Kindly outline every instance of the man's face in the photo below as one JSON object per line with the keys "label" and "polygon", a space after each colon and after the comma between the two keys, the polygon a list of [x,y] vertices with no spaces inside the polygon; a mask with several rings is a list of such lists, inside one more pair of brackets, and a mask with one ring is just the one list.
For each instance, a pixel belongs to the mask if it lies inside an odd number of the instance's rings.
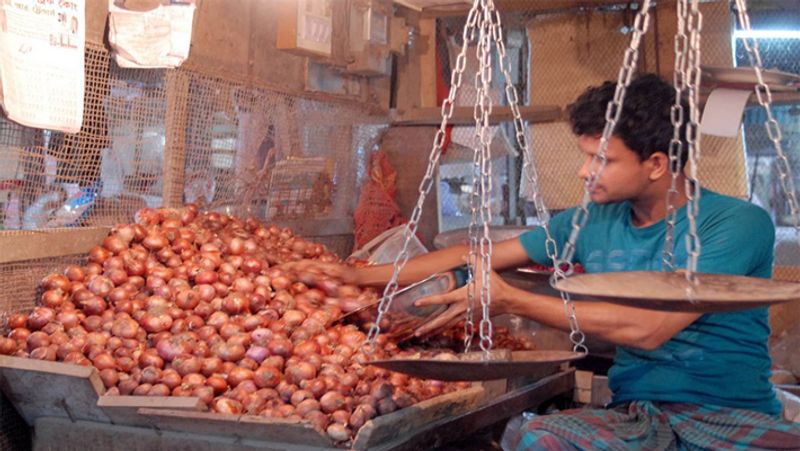
{"label": "man's face", "polygon": [[[650,184],[650,164],[646,161],[641,161],[638,155],[624,144],[620,138],[613,136],[609,140],[606,153],[607,163],[590,194],[593,202],[602,204],[638,198]],[[583,135],[578,138],[578,147],[584,155],[584,160],[583,164],[578,172],[578,176],[585,181],[589,179],[597,167],[592,167],[592,159],[599,149],[600,137]]]}

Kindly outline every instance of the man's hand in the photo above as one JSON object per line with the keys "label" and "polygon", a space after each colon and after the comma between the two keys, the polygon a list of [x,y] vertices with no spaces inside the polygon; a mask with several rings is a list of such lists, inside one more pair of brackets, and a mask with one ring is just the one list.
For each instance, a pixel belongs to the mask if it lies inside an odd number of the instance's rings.
{"label": "man's hand", "polygon": [[285,263],[279,266],[285,271],[296,274],[300,274],[304,272],[309,273],[322,274],[341,281],[342,283],[352,285],[359,285],[358,280],[357,269],[346,265],[335,263],[326,263],[315,260],[305,259],[297,261]]}
{"label": "man's hand", "polygon": [[[416,301],[415,305],[419,306],[438,305],[449,305],[448,309],[416,330],[415,335],[421,336],[439,332],[445,330],[464,318],[468,303],[468,285],[447,293],[427,297]],[[494,316],[507,313],[512,299],[508,296],[511,287],[493,270],[489,275],[491,309],[490,314]],[[480,273],[476,273],[477,281],[473,309],[473,317],[477,323],[481,317],[480,293],[482,284]]]}

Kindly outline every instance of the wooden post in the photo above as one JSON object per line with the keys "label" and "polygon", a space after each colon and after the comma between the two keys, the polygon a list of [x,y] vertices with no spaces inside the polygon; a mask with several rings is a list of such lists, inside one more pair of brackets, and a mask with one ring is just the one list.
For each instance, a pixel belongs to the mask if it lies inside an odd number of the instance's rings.
{"label": "wooden post", "polygon": [[419,26],[419,47],[420,91],[419,106],[424,107],[434,107],[437,105],[436,84],[436,40],[437,36],[436,29],[436,19],[421,19]]}
{"label": "wooden post", "polygon": [[164,152],[163,173],[163,207],[176,207],[183,204],[183,193],[186,145],[186,131],[188,116],[189,77],[179,70],[171,70],[166,73],[165,81],[167,96],[166,141]]}

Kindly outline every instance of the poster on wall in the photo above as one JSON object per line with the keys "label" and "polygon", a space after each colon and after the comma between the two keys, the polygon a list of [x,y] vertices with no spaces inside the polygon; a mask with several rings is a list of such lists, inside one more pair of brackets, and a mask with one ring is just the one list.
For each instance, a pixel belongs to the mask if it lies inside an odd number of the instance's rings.
{"label": "poster on wall", "polygon": [[120,67],[133,68],[173,68],[178,66],[188,58],[190,47],[194,14],[196,9],[195,0],[183,0],[166,4],[162,2],[135,2],[116,0],[109,0],[109,40],[115,60]]}
{"label": "poster on wall", "polygon": [[0,0],[0,101],[7,118],[26,126],[75,133],[80,130],[83,116],[85,79],[84,65],[85,35],[85,0]]}

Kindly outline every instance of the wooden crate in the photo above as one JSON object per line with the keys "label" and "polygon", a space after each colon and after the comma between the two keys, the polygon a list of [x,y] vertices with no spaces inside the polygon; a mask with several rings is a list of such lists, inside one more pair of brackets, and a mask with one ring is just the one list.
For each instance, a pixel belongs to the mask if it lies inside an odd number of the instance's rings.
{"label": "wooden crate", "polygon": [[[0,387],[27,422],[35,428],[34,449],[173,449],[175,443],[186,443],[182,449],[246,449],[250,447],[265,449],[334,449],[334,445],[324,432],[307,422],[264,418],[250,415],[225,415],[202,411],[205,406],[196,398],[112,396],[103,396],[104,389],[95,368],[71,364],[0,356]],[[506,392],[506,380],[492,381],[430,399],[372,420],[360,429],[353,442],[352,449],[416,449],[424,443],[441,442],[461,438],[463,434],[496,422],[527,408],[537,399],[543,400],[558,394],[570,392],[574,384],[573,371],[563,371],[528,386]],[[461,422],[465,426],[457,428],[452,427],[454,422]]]}
{"label": "wooden crate", "polygon": [[[48,417],[39,418],[35,424],[34,450],[82,451],[88,449],[100,449],[112,451],[127,451],[173,449],[199,451],[282,450],[288,451],[333,450],[332,444],[312,445],[318,438],[312,432],[300,437],[291,421],[254,421],[244,416],[225,417],[216,414],[213,427],[207,423],[210,414],[164,411],[153,412],[143,409],[141,414],[158,416],[157,427],[134,427]],[[378,424],[367,434],[369,425],[365,425],[354,442],[353,449],[383,451],[432,449],[450,441],[463,439],[465,435],[496,423],[537,405],[559,394],[569,393],[574,385],[574,371],[568,370],[544,378],[534,384],[505,393],[495,394],[469,410],[450,409],[449,416],[435,420],[419,412],[439,409],[452,402],[447,400],[452,394],[418,404],[421,410],[404,409],[376,419],[385,424]],[[276,441],[262,430],[269,423],[280,426],[284,432]],[[429,421],[420,427],[424,420]]]}
{"label": "wooden crate", "polygon": [[138,410],[142,408],[184,410],[201,410],[206,407],[195,397],[152,397],[130,396],[104,396],[105,389],[96,368],[60,362],[53,362],[0,355],[0,388],[29,425],[33,425],[38,418],[45,417],[67,418],[71,421],[83,420],[106,423],[149,426],[148,418],[138,415]]}

